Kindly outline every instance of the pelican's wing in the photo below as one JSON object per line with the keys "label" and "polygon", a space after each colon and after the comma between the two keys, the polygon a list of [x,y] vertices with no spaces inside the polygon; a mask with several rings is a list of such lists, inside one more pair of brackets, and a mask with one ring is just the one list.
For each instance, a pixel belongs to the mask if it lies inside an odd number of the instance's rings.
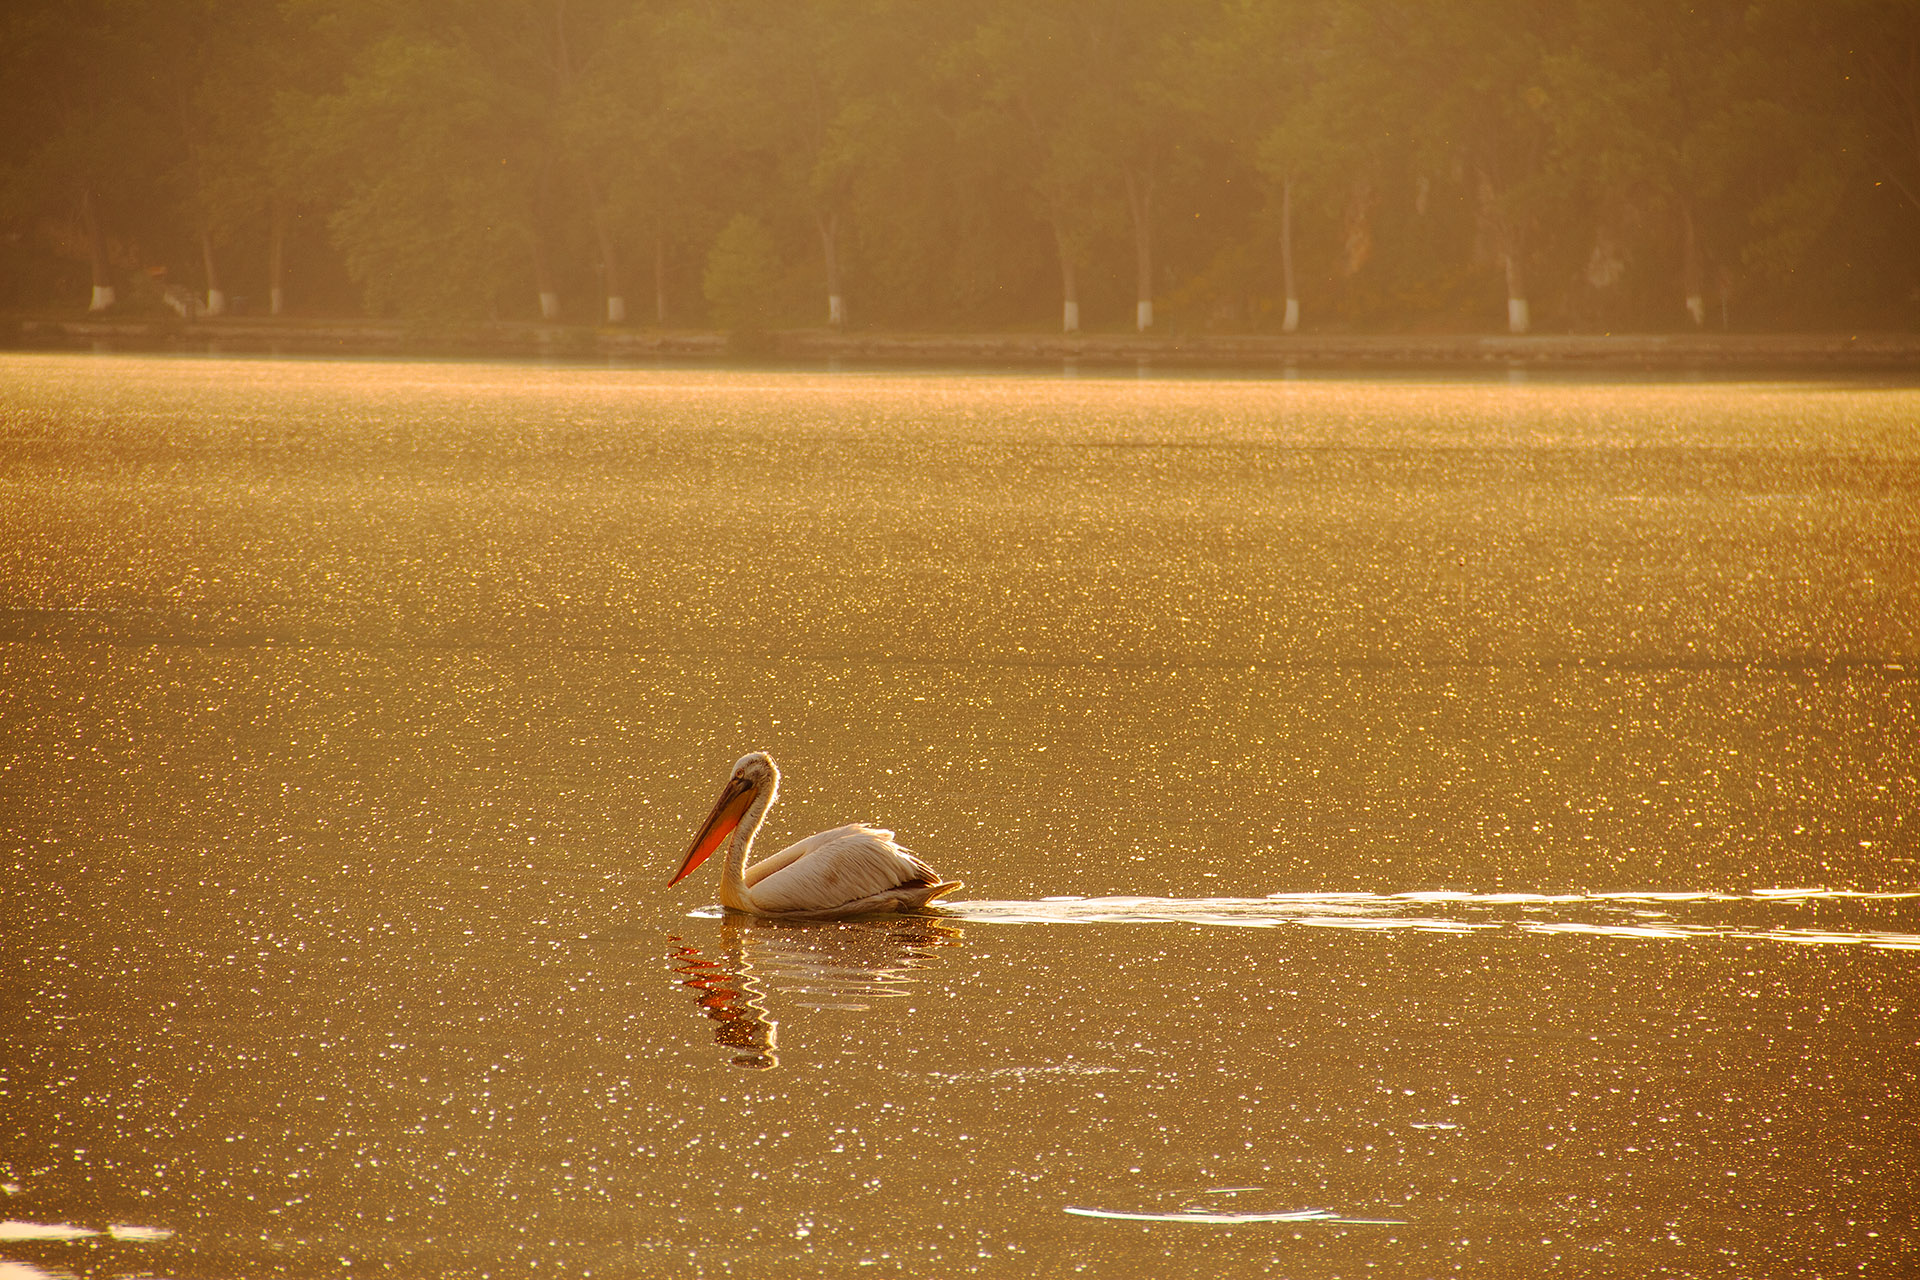
{"label": "pelican's wing", "polygon": [[895,834],[891,831],[874,828],[861,823],[854,823],[813,834],[747,867],[744,872],[745,882],[750,889],[772,874],[792,864],[817,849],[847,837],[865,833],[891,844]]}
{"label": "pelican's wing", "polygon": [[768,913],[825,913],[853,907],[900,889],[940,884],[939,876],[917,858],[893,842],[891,832],[855,823],[810,837],[754,866],[747,874],[753,905]]}

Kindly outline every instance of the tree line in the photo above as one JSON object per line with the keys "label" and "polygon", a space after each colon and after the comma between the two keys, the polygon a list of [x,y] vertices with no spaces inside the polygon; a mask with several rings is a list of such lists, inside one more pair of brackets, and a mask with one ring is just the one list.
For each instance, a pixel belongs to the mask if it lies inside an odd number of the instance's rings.
{"label": "tree line", "polygon": [[1636,329],[1910,326],[1920,323],[1920,5],[1910,0],[601,0],[14,0],[0,13],[0,305],[18,309],[497,318],[744,329],[831,324],[913,329]]}

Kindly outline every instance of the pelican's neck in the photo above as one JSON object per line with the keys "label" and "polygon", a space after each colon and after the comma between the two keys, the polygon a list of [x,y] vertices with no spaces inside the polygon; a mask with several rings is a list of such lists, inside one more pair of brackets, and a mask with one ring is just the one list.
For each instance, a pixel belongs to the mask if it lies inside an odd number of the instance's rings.
{"label": "pelican's neck", "polygon": [[724,907],[742,911],[752,911],[750,893],[746,884],[745,875],[752,844],[766,815],[777,796],[777,779],[761,789],[739,823],[732,837],[722,875],[720,898]]}

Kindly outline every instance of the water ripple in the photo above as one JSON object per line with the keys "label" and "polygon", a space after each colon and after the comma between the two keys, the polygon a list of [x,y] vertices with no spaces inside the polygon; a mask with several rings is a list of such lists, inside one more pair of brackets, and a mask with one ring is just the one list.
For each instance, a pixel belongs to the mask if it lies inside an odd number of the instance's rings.
{"label": "water ripple", "polygon": [[1269,1223],[1400,1226],[1409,1224],[1403,1219],[1352,1217],[1326,1208],[1286,1209],[1252,1209],[1216,1207],[1202,1201],[1201,1197],[1234,1197],[1249,1195],[1270,1200],[1274,1197],[1262,1187],[1212,1188],[1198,1196],[1189,1195],[1178,1198],[1187,1201],[1177,1209],[1109,1209],[1072,1205],[1064,1206],[1064,1212],[1076,1216],[1124,1221],[1222,1225],[1226,1226]]}
{"label": "water ripple", "polygon": [[1812,945],[1865,946],[1882,950],[1920,950],[1920,933],[1863,928],[1812,927],[1799,915],[1817,905],[1920,900],[1920,891],[1871,891],[1794,888],[1745,892],[1647,891],[1568,894],[1424,891],[1395,894],[1356,892],[1274,894],[1264,898],[1061,897],[1034,901],[962,901],[943,904],[943,914],[960,920],[1013,924],[1172,923],[1260,928],[1287,926],[1464,933],[1504,929],[1540,934],[1591,935],[1627,939],[1741,939]]}
{"label": "water ripple", "polygon": [[1313,1209],[1275,1213],[1193,1210],[1173,1212],[1138,1212],[1100,1209],[1077,1206],[1066,1206],[1064,1212],[1079,1216],[1130,1221],[1234,1225],[1261,1223],[1318,1223],[1336,1225],[1406,1225],[1405,1220],[1353,1218],[1341,1216],[1329,1210]]}

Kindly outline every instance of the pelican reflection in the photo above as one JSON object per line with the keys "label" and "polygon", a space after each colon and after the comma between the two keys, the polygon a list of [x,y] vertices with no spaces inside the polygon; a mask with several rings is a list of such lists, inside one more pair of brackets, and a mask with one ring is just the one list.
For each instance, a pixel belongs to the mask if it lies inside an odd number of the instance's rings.
{"label": "pelican reflection", "polygon": [[668,938],[674,945],[669,957],[682,986],[698,992],[697,1004],[705,1016],[718,1024],[713,1032],[716,1044],[734,1051],[733,1065],[752,1068],[777,1067],[777,1022],[766,1014],[763,991],[751,976],[740,930],[731,919],[722,923],[719,960],[706,958],[700,949],[673,935]]}
{"label": "pelican reflection", "polygon": [[719,937],[703,948],[679,936],[669,936],[671,967],[681,985],[696,992],[700,1011],[715,1023],[714,1042],[734,1052],[733,1065],[752,1068],[777,1067],[778,1021],[769,1014],[766,1003],[770,992],[786,998],[799,1009],[865,1012],[877,1001],[907,996],[915,980],[913,972],[931,961],[934,948],[961,942],[960,928],[938,918],[909,916],[895,920],[822,923],[792,923],[730,914],[718,921]]}

